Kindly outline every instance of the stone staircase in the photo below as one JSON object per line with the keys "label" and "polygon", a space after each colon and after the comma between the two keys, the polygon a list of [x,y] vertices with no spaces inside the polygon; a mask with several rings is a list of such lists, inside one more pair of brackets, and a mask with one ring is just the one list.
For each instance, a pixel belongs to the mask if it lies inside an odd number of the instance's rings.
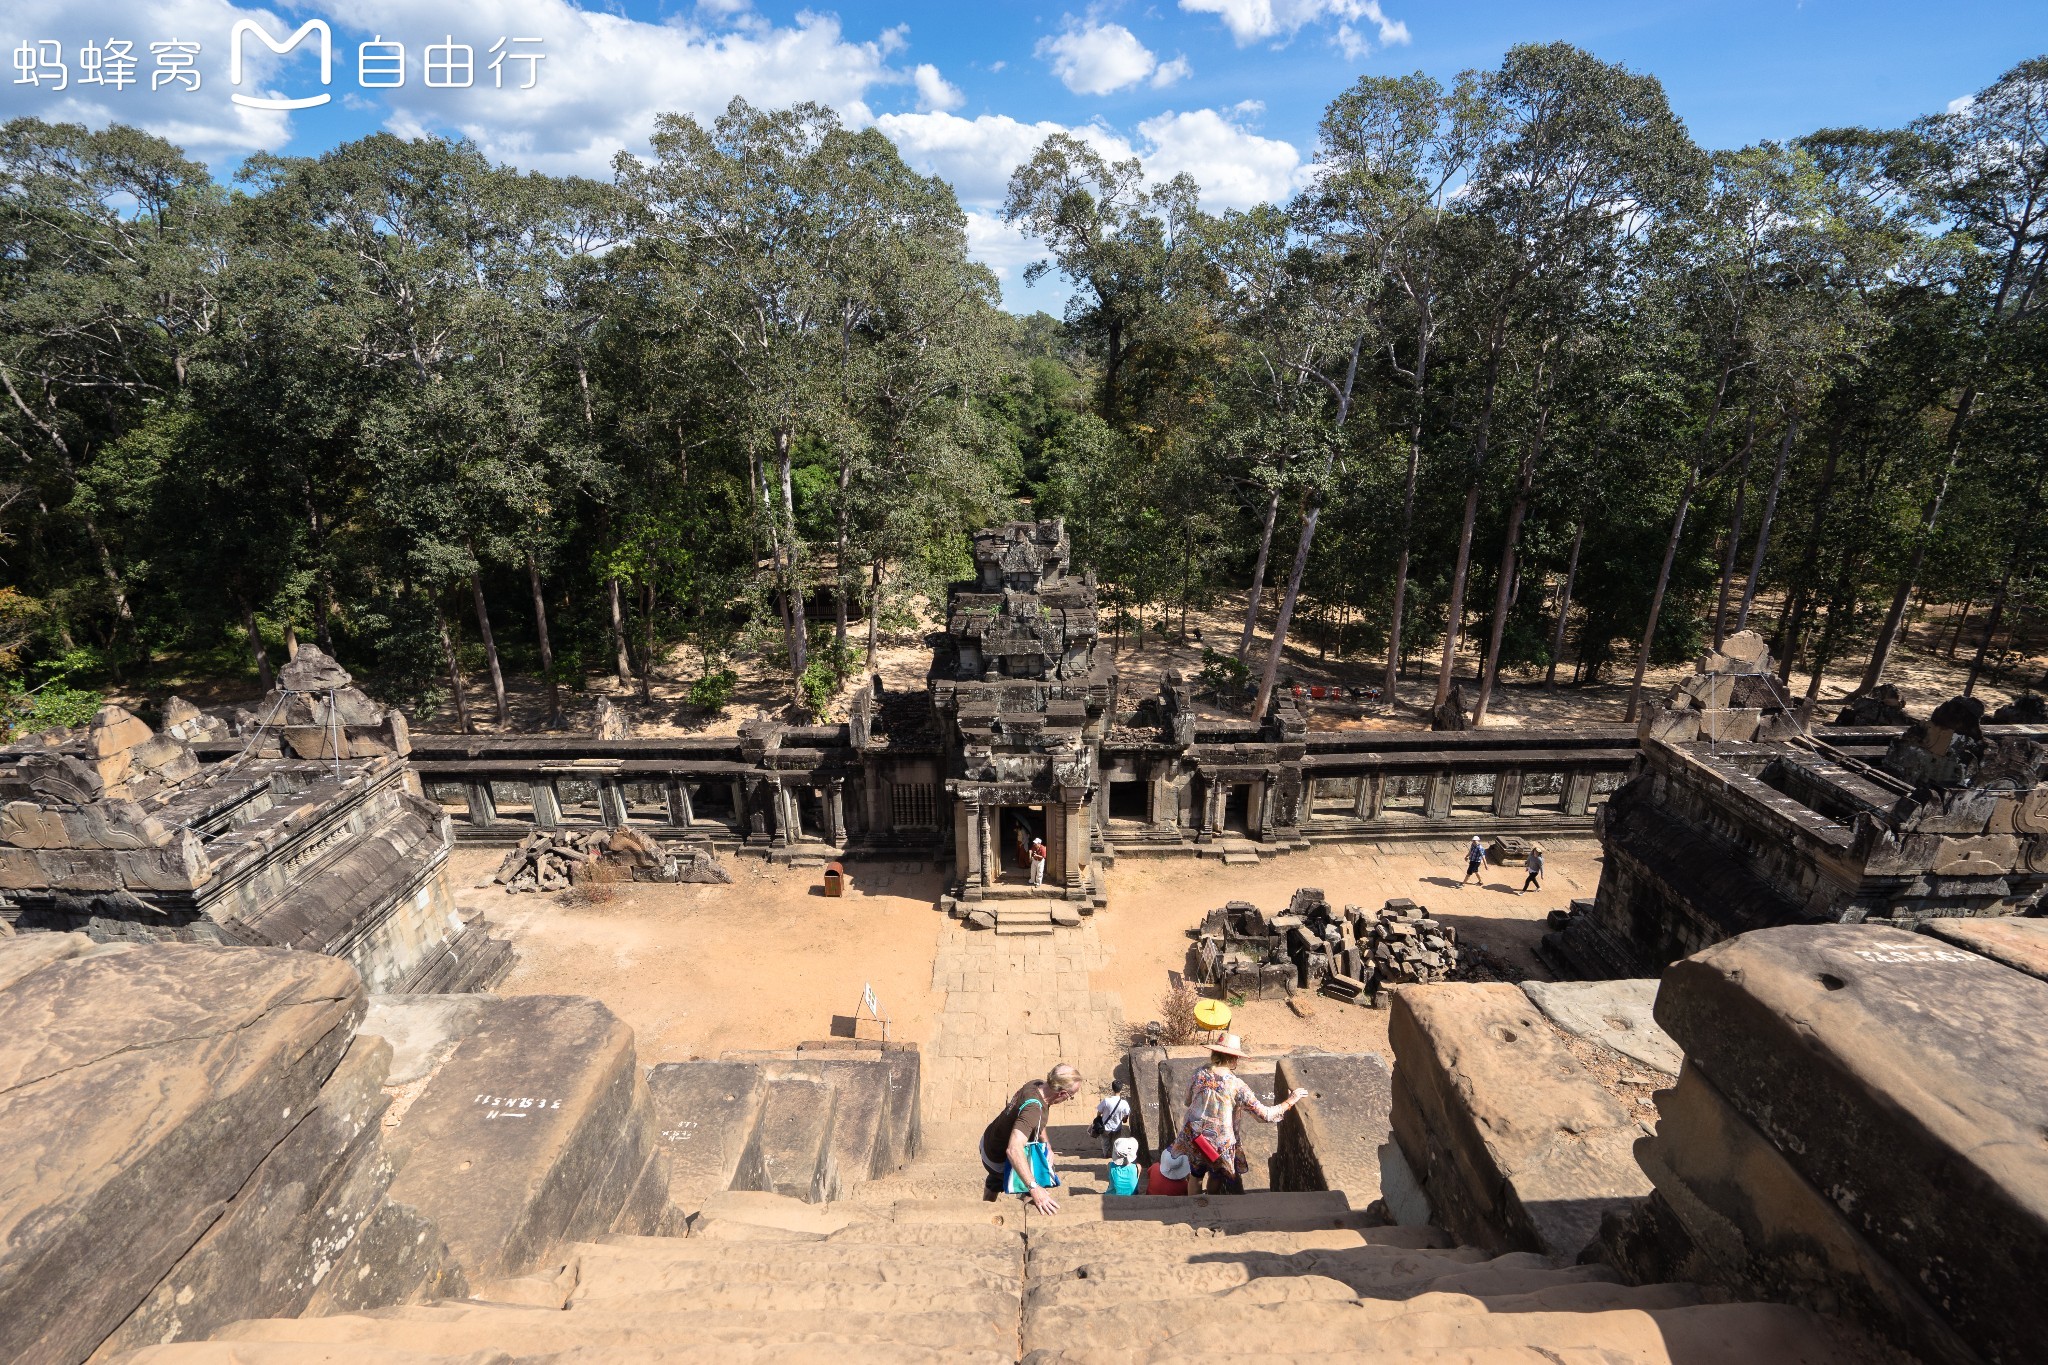
{"label": "stone staircase", "polygon": [[351,1315],[238,1322],[202,1342],[155,1346],[118,1358],[128,1365],[577,1365],[596,1361],[678,1365],[688,1362],[1088,1362],[1093,1365],[1231,1358],[1399,1362],[1426,1365],[1701,1365],[1705,1362],[1840,1365],[1884,1359],[1882,1350],[1799,1308],[1722,1301],[1688,1284],[1621,1285],[1607,1268],[1457,1247],[1434,1227],[1375,1226],[1339,1192],[1260,1192],[1239,1197],[1123,1198],[1103,1195],[1101,1163],[1065,1161],[1060,1213],[1044,1217],[1013,1200],[983,1204],[970,1140],[949,1139],[898,1172],[862,1185],[844,1202],[810,1206],[771,1194],[730,1192],[707,1199],[682,1237],[607,1236],[566,1246],[533,1275],[476,1287],[472,1298]]}

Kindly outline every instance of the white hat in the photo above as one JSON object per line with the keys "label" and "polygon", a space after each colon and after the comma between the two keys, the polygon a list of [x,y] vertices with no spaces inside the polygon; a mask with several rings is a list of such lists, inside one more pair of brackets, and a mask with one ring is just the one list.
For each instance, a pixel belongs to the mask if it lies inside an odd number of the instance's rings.
{"label": "white hat", "polygon": [[1234,1033],[1225,1033],[1214,1037],[1203,1045],[1213,1054],[1221,1054],[1242,1058],[1247,1056],[1238,1035]]}
{"label": "white hat", "polygon": [[1191,1164],[1189,1158],[1170,1147],[1161,1154],[1159,1162],[1160,1173],[1166,1180],[1177,1181],[1188,1179],[1191,1173]]}
{"label": "white hat", "polygon": [[1135,1138],[1126,1136],[1117,1138],[1112,1145],[1114,1164],[1126,1165],[1135,1164],[1138,1151],[1138,1144]]}

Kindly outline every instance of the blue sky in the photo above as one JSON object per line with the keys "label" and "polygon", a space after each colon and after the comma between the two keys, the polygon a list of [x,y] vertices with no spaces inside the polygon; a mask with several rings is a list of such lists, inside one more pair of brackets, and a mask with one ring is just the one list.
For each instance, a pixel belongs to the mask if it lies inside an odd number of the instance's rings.
{"label": "blue sky", "polygon": [[[1158,173],[1192,172],[1213,208],[1283,197],[1309,175],[1316,121],[1325,103],[1360,74],[1422,70],[1447,79],[1463,68],[1492,65],[1514,43],[1563,39],[1662,79],[1676,110],[1704,146],[1732,146],[1838,124],[1895,125],[1973,93],[2019,60],[2048,51],[2048,4],[1996,0],[1931,8],[1879,0],[1662,0],[1500,3],[1468,0],[1166,0],[1098,4],[785,3],[769,0],[597,4],[594,0],[330,0],[265,7],[226,0],[9,0],[0,27],[11,61],[0,83],[0,114],[138,124],[178,142],[225,174],[253,149],[309,154],[379,128],[468,134],[497,159],[549,171],[605,175],[613,153],[639,150],[658,111],[712,115],[736,94],[767,105],[815,98],[887,133],[918,168],[948,176],[962,195],[975,252],[999,271],[1010,306],[1058,305],[1056,289],[1023,290],[1019,275],[1036,251],[999,222],[1000,191],[1010,169],[1052,130],[1071,129],[1114,155],[1139,154]],[[239,19],[254,20],[280,42],[305,20],[326,20],[333,34],[331,83],[320,85],[313,38],[281,58],[245,39],[243,84],[230,83],[230,35]],[[405,45],[405,85],[367,89],[357,65],[362,43],[378,37]],[[473,55],[468,88],[425,87],[426,47],[452,39]],[[152,43],[195,42],[199,90],[157,71]],[[491,44],[522,37],[503,51],[541,53],[530,89],[520,61],[489,70]],[[111,86],[113,40],[132,43],[134,85]],[[319,107],[285,110],[236,105],[235,93],[257,101],[330,97]],[[100,82],[87,83],[86,46],[100,49]]]}

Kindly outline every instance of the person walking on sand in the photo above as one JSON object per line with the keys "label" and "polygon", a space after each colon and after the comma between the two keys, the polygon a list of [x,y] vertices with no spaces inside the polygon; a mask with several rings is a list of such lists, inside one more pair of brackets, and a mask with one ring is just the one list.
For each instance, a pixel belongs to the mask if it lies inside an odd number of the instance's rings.
{"label": "person walking on sand", "polygon": [[1480,836],[1475,833],[1466,851],[1466,871],[1460,885],[1470,882],[1478,882],[1483,885],[1482,867],[1487,854]]}
{"label": "person walking on sand", "polygon": [[1048,854],[1043,839],[1033,838],[1029,850],[1030,884],[1035,887],[1043,885],[1046,862]]}
{"label": "person walking on sand", "polygon": [[1526,861],[1526,870],[1525,883],[1518,894],[1526,892],[1531,889],[1541,890],[1541,879],[1544,869],[1543,847],[1539,844],[1533,845]]}
{"label": "person walking on sand", "polygon": [[1297,1089],[1284,1102],[1269,1106],[1260,1101],[1250,1085],[1234,1073],[1234,1066],[1245,1054],[1237,1034],[1224,1034],[1209,1044],[1210,1062],[1195,1073],[1188,1092],[1182,1125],[1168,1152],[1190,1162],[1195,1176],[1207,1175],[1207,1193],[1243,1194],[1243,1176],[1250,1166],[1236,1135],[1236,1111],[1243,1108],[1267,1123],[1277,1123],[1309,1092]]}
{"label": "person walking on sand", "polygon": [[1077,1068],[1062,1062],[1051,1069],[1044,1081],[1031,1081],[1020,1088],[999,1115],[986,1127],[979,1144],[979,1155],[986,1171],[983,1200],[994,1203],[1006,1190],[1013,1169],[1025,1187],[1024,1193],[1041,1214],[1057,1213],[1059,1206],[1048,1187],[1039,1185],[1026,1147],[1045,1140],[1050,1106],[1073,1098],[1081,1090],[1081,1078]]}

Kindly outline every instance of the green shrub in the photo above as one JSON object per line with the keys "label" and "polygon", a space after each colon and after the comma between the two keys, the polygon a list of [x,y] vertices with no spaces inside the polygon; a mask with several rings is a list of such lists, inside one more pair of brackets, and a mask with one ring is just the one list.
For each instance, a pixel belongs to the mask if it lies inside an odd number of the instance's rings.
{"label": "green shrub", "polygon": [[1197,677],[1198,684],[1205,688],[1213,689],[1221,696],[1234,698],[1242,693],[1250,677],[1249,665],[1232,655],[1220,653],[1205,647],[1202,654],[1202,666]]}
{"label": "green shrub", "polygon": [[687,696],[689,704],[713,715],[722,714],[729,704],[736,690],[737,676],[731,669],[723,669],[703,675],[689,686]]}
{"label": "green shrub", "polygon": [[31,693],[15,693],[5,697],[5,719],[10,740],[53,728],[71,729],[88,724],[104,700],[103,693],[72,688],[60,683],[51,683]]}

